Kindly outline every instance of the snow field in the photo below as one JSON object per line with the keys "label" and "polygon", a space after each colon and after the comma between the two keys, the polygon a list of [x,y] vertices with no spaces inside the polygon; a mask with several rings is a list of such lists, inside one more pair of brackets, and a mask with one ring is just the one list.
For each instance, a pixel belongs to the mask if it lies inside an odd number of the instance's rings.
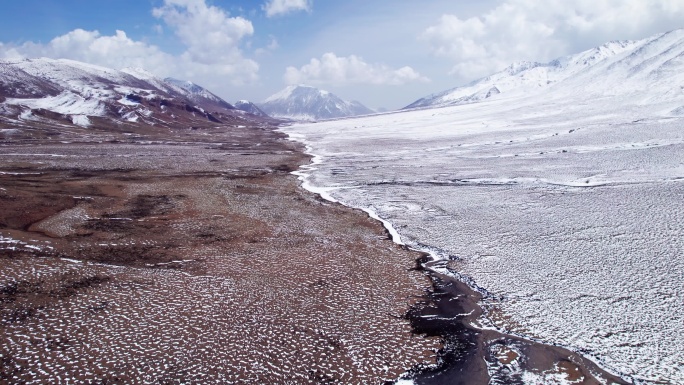
{"label": "snow field", "polygon": [[682,101],[678,100],[639,106],[629,95],[585,103],[582,98],[567,93],[563,104],[557,99],[537,97],[493,100],[482,103],[288,127],[284,129],[306,143],[319,158],[306,182],[344,204],[370,209],[392,224],[406,244],[418,247],[429,246],[453,257],[450,266],[490,294],[484,305],[493,309],[485,323],[509,332],[568,347],[638,383],[683,383],[683,357],[684,292],[684,134],[681,119],[663,113]]}

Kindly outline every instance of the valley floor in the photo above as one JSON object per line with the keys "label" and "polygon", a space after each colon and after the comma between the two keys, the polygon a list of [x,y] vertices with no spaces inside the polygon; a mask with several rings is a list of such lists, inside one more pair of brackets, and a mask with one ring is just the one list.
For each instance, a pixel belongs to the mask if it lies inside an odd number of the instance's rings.
{"label": "valley floor", "polygon": [[414,334],[404,315],[429,284],[423,273],[413,270],[417,256],[387,241],[380,224],[361,213],[321,201],[298,187],[297,179],[287,173],[309,160],[296,146],[271,130],[244,128],[201,133],[181,132],[175,137],[113,140],[68,143],[70,138],[31,140],[14,137],[0,145],[0,333],[0,383],[126,383],[379,383],[395,379],[418,363],[432,363],[439,340]]}
{"label": "valley floor", "polygon": [[[364,213],[324,201],[302,189],[291,171],[310,161],[300,147],[269,128],[242,128],[147,132],[142,135],[92,134],[86,143],[82,132],[36,137],[32,131],[11,130],[0,146],[0,345],[0,384],[97,383],[381,384],[395,381],[411,369],[420,385],[455,382],[490,383],[490,377],[504,381],[520,381],[521,366],[538,379],[558,379],[559,383],[594,384],[599,369],[568,351],[465,326],[478,316],[477,294],[448,277],[429,276],[415,265],[420,255],[390,242],[382,226]],[[435,363],[445,340],[448,346],[440,352],[441,369],[419,370]]]}

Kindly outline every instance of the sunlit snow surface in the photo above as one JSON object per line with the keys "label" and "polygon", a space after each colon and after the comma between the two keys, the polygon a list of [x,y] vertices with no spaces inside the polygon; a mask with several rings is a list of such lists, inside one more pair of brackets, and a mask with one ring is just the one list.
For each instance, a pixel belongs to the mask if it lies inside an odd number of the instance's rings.
{"label": "sunlit snow surface", "polygon": [[636,382],[684,383],[684,118],[672,113],[678,102],[643,105],[617,97],[605,99],[575,97],[555,100],[538,96],[525,99],[499,99],[483,103],[292,126],[284,130],[308,145],[319,161],[308,170],[308,186],[350,206],[369,209],[391,223],[407,245],[434,247],[457,259],[452,265],[492,295],[486,302],[502,310],[492,313],[490,322],[507,331],[569,347],[599,362],[602,366]]}

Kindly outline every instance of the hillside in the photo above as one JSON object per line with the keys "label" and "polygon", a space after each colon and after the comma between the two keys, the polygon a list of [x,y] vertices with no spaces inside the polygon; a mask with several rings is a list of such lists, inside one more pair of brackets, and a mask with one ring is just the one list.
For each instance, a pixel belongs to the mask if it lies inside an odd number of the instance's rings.
{"label": "hillside", "polygon": [[419,99],[405,108],[425,108],[474,103],[493,98],[509,98],[524,97],[544,93],[553,98],[564,98],[577,96],[588,97],[600,97],[614,95],[632,96],[635,100],[654,101],[681,96],[684,85],[684,30],[676,30],[637,41],[614,41],[580,53],[556,59],[547,63],[531,62],[521,62],[513,64],[502,71],[464,86],[455,88]]}
{"label": "hillside", "polygon": [[58,133],[65,128],[73,127],[106,129],[124,131],[142,127],[162,129],[175,128],[194,128],[213,127],[217,125],[259,125],[267,122],[263,118],[237,111],[234,107],[212,93],[194,84],[173,79],[160,79],[148,72],[138,69],[117,70],[63,59],[58,60],[42,58],[15,61],[7,60],[0,61],[0,126],[7,129],[42,128]]}
{"label": "hillside", "polygon": [[238,100],[234,105],[237,109],[257,116],[266,117],[270,117],[266,113],[259,108],[256,104],[247,100]]}

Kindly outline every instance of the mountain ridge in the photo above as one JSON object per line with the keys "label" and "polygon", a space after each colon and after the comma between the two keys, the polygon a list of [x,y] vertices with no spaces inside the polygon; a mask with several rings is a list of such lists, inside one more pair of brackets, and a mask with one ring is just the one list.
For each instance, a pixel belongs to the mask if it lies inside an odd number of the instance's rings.
{"label": "mountain ridge", "polygon": [[534,94],[551,90],[555,92],[584,92],[588,95],[603,95],[632,93],[645,87],[662,89],[667,92],[668,84],[663,84],[663,71],[670,71],[670,78],[681,84],[684,78],[681,74],[684,67],[681,62],[684,57],[684,28],[637,40],[612,41],[579,53],[558,58],[546,63],[527,61],[513,63],[501,71],[461,86],[420,98],[402,109],[439,107],[480,102],[500,94],[510,96]]}
{"label": "mountain ridge", "polygon": [[251,125],[272,124],[272,120],[238,111],[229,103],[200,86],[190,82],[173,79],[161,79],[142,69],[129,68],[120,70],[64,59],[37,58],[39,59],[0,60],[0,125],[6,127],[45,127],[56,128],[73,126],[88,127],[95,125],[120,130],[144,126],[175,128],[212,127],[218,124],[239,125]]}

